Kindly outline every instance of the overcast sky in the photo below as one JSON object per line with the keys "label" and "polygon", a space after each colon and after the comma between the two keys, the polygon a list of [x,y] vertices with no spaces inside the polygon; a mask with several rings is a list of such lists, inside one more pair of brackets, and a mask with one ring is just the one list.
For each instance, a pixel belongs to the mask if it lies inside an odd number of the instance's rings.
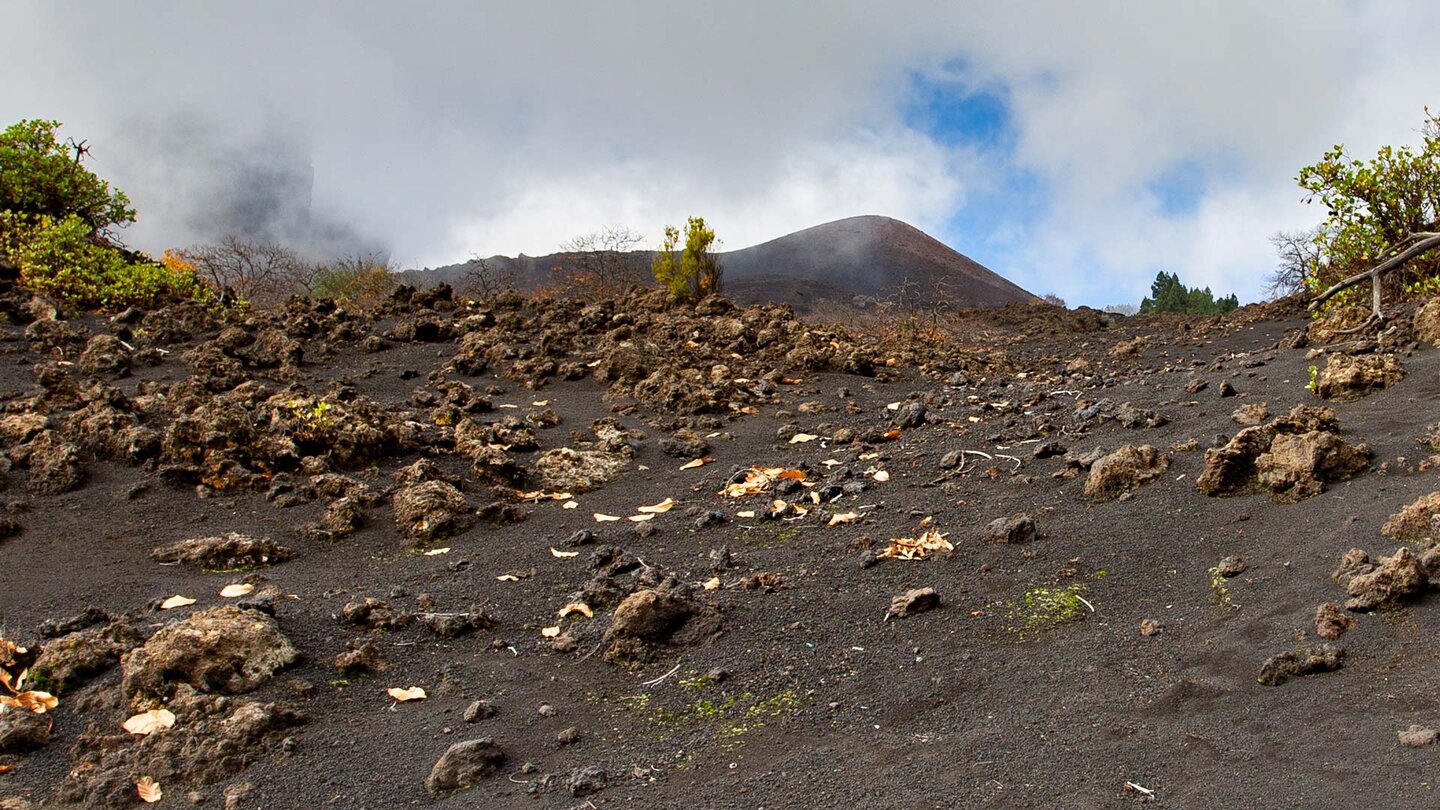
{"label": "overcast sky", "polygon": [[1416,142],[1425,104],[1440,105],[1440,5],[1432,2],[941,2],[937,3],[609,2],[23,2],[0,0],[7,38],[0,56],[0,121],[52,117],[93,146],[93,168],[131,195],[141,214],[126,238],[145,250],[192,244],[235,231],[267,234],[319,252],[384,249],[405,266],[435,266],[479,255],[552,252],[568,237],[617,223],[658,242],[661,226],[704,214],[730,250],[843,216],[875,213],[908,221],[1036,293],[1055,292],[1074,305],[1138,301],[1159,269],[1253,301],[1274,261],[1268,235],[1317,223],[1320,211],[1303,204],[1293,176],[1338,141],[1367,157],[1382,143]]}

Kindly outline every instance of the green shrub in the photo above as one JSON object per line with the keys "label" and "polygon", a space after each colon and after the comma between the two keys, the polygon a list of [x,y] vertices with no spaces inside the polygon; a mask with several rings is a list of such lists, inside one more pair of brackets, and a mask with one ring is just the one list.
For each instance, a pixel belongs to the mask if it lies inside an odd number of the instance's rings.
{"label": "green shrub", "polygon": [[397,285],[393,269],[389,263],[376,256],[356,256],[338,260],[315,270],[310,296],[316,298],[330,298],[352,306],[368,309],[377,306],[387,298]]}
{"label": "green shrub", "polygon": [[19,270],[21,285],[78,308],[120,308],[128,306],[154,306],[176,298],[207,298],[207,291],[193,276],[151,261],[130,259],[124,253],[98,239],[87,221],[74,213],[58,220],[48,216],[28,217],[9,211],[0,211],[0,247]]}
{"label": "green shrub", "polygon": [[94,233],[135,221],[135,212],[122,192],[111,190],[108,183],[83,167],[81,162],[87,151],[84,142],[61,145],[55,134],[60,122],[41,120],[22,120],[0,132],[0,210],[15,212],[30,218],[44,216],[55,219],[76,216]]}
{"label": "green shrub", "polygon": [[[1371,160],[1353,159],[1340,144],[1325,153],[1319,162],[1301,169],[1296,181],[1306,193],[1305,202],[1319,202],[1328,214],[1323,223],[1308,233],[1313,245],[1302,252],[1303,285],[1311,294],[1320,292],[1336,282],[1375,263],[1388,250],[1416,232],[1433,231],[1440,216],[1440,116],[1426,109],[1420,132],[1421,142],[1418,148],[1382,146]],[[1404,270],[1393,274],[1386,284],[1395,292],[1409,292],[1405,287],[1440,275],[1440,251],[1431,251],[1412,260]],[[1354,295],[1355,303],[1363,303],[1364,291]]]}
{"label": "green shrub", "polygon": [[684,248],[676,255],[681,233],[675,228],[667,225],[662,246],[652,261],[652,271],[656,280],[678,298],[694,301],[721,290],[722,274],[719,257],[710,250],[715,241],[715,231],[707,226],[702,217],[690,217],[687,224]]}

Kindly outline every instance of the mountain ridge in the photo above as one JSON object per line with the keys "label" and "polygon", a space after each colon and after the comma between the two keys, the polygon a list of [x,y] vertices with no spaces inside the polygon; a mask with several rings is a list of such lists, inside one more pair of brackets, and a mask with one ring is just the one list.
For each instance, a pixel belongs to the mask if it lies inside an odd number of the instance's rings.
{"label": "mountain ridge", "polygon": [[[804,314],[828,304],[862,309],[884,302],[924,308],[966,309],[1037,300],[1036,296],[956,250],[903,221],[879,215],[861,215],[812,226],[745,248],[720,253],[726,295],[741,304],[783,303]],[[577,253],[557,253],[544,256],[492,257],[433,269],[403,273],[405,283],[427,286],[442,282],[460,286],[479,267],[530,292],[577,268]],[[633,274],[646,280],[653,251],[634,251],[621,255]]]}

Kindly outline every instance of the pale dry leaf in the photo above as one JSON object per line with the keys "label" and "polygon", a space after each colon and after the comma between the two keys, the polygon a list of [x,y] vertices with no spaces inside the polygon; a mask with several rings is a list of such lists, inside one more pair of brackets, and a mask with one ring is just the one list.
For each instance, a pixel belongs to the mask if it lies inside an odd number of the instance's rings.
{"label": "pale dry leaf", "polygon": [[877,470],[873,475],[873,479],[878,482],[886,482],[890,480],[890,473],[885,470]]}
{"label": "pale dry leaf", "polygon": [[497,580],[503,582],[516,582],[520,581],[520,578],[512,574],[503,574],[496,577]]}
{"label": "pale dry leaf", "polygon": [[160,607],[161,610],[169,610],[177,608],[189,606],[194,604],[197,600],[180,595],[174,595],[161,602]]}
{"label": "pale dry leaf", "polygon": [[695,459],[684,464],[678,469],[682,470],[686,470],[698,468],[714,462],[714,459],[709,457]]}
{"label": "pale dry leaf", "polygon": [[828,525],[833,526],[841,524],[846,524],[856,522],[862,517],[860,513],[856,512],[848,512],[846,513],[839,513],[832,515]]}
{"label": "pale dry leaf", "polygon": [[592,609],[588,605],[583,602],[574,602],[566,605],[557,612],[558,618],[564,618],[573,613],[578,613],[582,614],[587,618],[593,618],[594,614]]}
{"label": "pale dry leaf", "polygon": [[593,513],[593,517],[596,522],[613,522],[621,520],[621,517],[600,513]]}
{"label": "pale dry leaf", "polygon": [[555,558],[572,558],[578,556],[580,552],[576,551],[564,551],[551,547],[550,552]]}
{"label": "pale dry leaf", "polygon": [[154,709],[132,716],[122,723],[122,727],[129,733],[139,736],[144,736],[171,728],[175,725],[176,717],[169,709],[160,709]]}
{"label": "pale dry leaf", "polygon": [[439,548],[431,549],[424,552],[424,556],[436,556],[446,554],[451,551],[451,547],[441,547]]}
{"label": "pale dry leaf", "polygon": [[819,438],[819,435],[804,433],[795,433],[789,441],[790,444],[805,443],[811,442]]}
{"label": "pale dry leaf", "polygon": [[578,501],[570,500],[562,504],[562,508],[568,510],[574,509],[579,506]]}
{"label": "pale dry leaf", "polygon": [[545,407],[549,405],[549,400],[535,400],[537,401],[532,401],[531,405],[534,407]]}
{"label": "pale dry leaf", "polygon": [[672,498],[666,498],[664,501],[650,506],[641,506],[637,508],[637,512],[645,513],[658,514],[668,512],[674,507],[675,503]]}
{"label": "pale dry leaf", "polygon": [[752,519],[756,516],[756,512],[753,510],[744,510],[736,513],[738,517],[746,519]]}
{"label": "pale dry leaf", "polygon": [[138,797],[146,803],[155,803],[161,801],[163,797],[163,792],[159,784],[151,776],[142,776],[135,784]]}
{"label": "pale dry leaf", "polygon": [[712,577],[712,578],[703,583],[703,588],[707,591],[711,591],[719,589],[721,586],[721,580],[717,577]]}
{"label": "pale dry leaf", "polygon": [[561,632],[560,626],[556,625],[557,626],[544,627],[541,631],[542,636],[548,638],[554,638],[559,636]]}
{"label": "pale dry leaf", "polygon": [[234,598],[248,595],[254,591],[254,585],[247,583],[233,583],[221,589],[218,595],[223,598]]}
{"label": "pale dry leaf", "polygon": [[397,702],[407,702],[427,699],[428,696],[425,690],[417,686],[405,688],[391,687],[386,690],[388,695]]}
{"label": "pale dry leaf", "polygon": [[843,463],[835,459],[827,459],[821,462],[821,464],[827,467],[841,466]]}
{"label": "pale dry leaf", "polygon": [[638,523],[653,520],[656,514],[641,514],[627,517],[629,521]]}

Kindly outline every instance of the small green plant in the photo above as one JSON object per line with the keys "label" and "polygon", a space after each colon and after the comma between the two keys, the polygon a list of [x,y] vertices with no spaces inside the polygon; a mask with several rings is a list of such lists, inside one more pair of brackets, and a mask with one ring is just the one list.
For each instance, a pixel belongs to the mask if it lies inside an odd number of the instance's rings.
{"label": "small green plant", "polygon": [[1233,601],[1232,593],[1227,584],[1225,576],[1221,573],[1219,567],[1215,566],[1209,569],[1211,600],[1219,606],[1230,609],[1239,609],[1239,605]]}
{"label": "small green plant", "polygon": [[695,301],[721,290],[722,272],[718,255],[710,252],[716,238],[714,230],[708,227],[702,217],[690,217],[684,235],[684,248],[679,250],[681,232],[672,226],[665,227],[663,244],[652,261],[652,272],[657,282],[681,300]]}
{"label": "small green plant", "polygon": [[1082,584],[1076,583],[1063,588],[1041,587],[1030,589],[1011,607],[1011,616],[1020,622],[1020,627],[1011,629],[1033,630],[1046,626],[1064,624],[1082,619],[1087,611],[1082,594],[1085,590]]}
{"label": "small green plant", "polygon": [[294,416],[312,431],[318,431],[329,430],[335,424],[329,414],[332,406],[324,399],[316,401],[312,406],[306,407],[302,402],[292,402],[290,407]]}
{"label": "small green plant", "polygon": [[1308,368],[1308,381],[1305,388],[1313,394],[1318,394],[1318,378],[1319,370],[1317,365],[1311,364]]}
{"label": "small green plant", "polygon": [[1407,296],[1414,297],[1422,297],[1426,298],[1440,296],[1440,276],[1428,276],[1404,286]]}

